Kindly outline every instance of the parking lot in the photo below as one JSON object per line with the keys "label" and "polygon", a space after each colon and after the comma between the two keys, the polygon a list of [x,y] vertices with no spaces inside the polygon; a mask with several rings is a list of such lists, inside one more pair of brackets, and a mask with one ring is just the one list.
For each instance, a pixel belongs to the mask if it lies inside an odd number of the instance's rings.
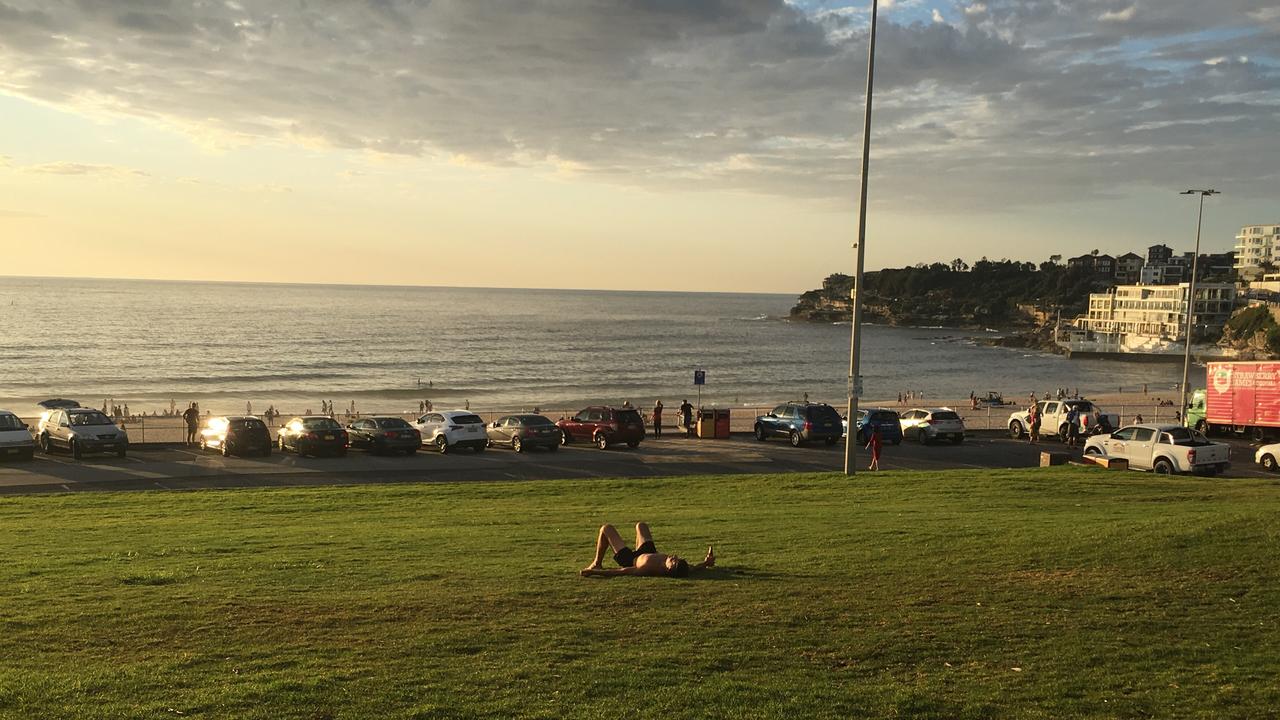
{"label": "parking lot", "polygon": [[[167,445],[137,445],[122,459],[109,455],[87,456],[79,462],[65,454],[39,455],[32,461],[0,460],[0,494],[101,490],[190,489],[401,482],[443,482],[668,476],[672,475],[813,472],[836,471],[843,467],[843,445],[792,448],[783,441],[760,443],[744,435],[727,440],[701,440],[678,437],[646,440],[638,449],[601,449],[572,445],[555,452],[540,450],[518,454],[506,449],[490,449],[482,453],[460,451],[444,455],[426,449],[413,456],[380,456],[352,450],[345,458],[305,458],[277,452],[268,458],[228,458],[186,447]],[[964,444],[923,446],[911,442],[884,448],[882,470],[1036,467],[1042,450],[1064,451],[1069,449],[1053,441],[1032,446],[993,432],[972,433]],[[1258,477],[1266,474],[1252,463],[1253,449],[1243,441],[1231,441],[1233,466],[1225,477]],[[1079,459],[1078,447],[1071,455]],[[867,460],[863,450],[860,465]]]}

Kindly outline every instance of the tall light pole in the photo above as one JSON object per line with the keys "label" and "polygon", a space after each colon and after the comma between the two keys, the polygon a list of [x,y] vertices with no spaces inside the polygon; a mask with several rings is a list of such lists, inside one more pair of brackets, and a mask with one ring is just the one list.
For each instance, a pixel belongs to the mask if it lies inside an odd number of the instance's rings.
{"label": "tall light pole", "polygon": [[868,185],[869,153],[871,130],[875,51],[878,8],[878,0],[871,0],[871,10],[863,144],[859,220],[854,281],[851,293],[852,315],[847,414],[848,424],[844,461],[845,475],[852,476],[855,472],[857,436],[857,416],[859,396],[862,392],[860,373],[860,353],[862,304],[860,295],[863,282]]}
{"label": "tall light pole", "polygon": [[1184,359],[1184,366],[1180,388],[1181,392],[1180,417],[1184,423],[1186,419],[1189,371],[1191,352],[1194,306],[1194,297],[1196,284],[1203,212],[1204,197],[1221,194],[1214,189],[1200,190],[1193,189],[1182,192],[1183,195],[1199,195],[1199,207],[1195,247],[1188,290]]}

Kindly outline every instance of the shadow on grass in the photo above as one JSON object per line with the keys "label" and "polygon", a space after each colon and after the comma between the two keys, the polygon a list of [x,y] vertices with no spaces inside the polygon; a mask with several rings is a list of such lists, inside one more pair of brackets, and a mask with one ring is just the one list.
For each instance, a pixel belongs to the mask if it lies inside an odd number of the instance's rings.
{"label": "shadow on grass", "polygon": [[[716,567],[709,569],[691,571],[687,577],[677,579],[684,581],[769,580],[781,578],[790,576],[779,573],[746,567]],[[606,580],[620,578],[655,579],[650,576],[630,576],[626,575],[596,576],[583,576],[589,579]],[[656,579],[676,579],[659,576]]]}

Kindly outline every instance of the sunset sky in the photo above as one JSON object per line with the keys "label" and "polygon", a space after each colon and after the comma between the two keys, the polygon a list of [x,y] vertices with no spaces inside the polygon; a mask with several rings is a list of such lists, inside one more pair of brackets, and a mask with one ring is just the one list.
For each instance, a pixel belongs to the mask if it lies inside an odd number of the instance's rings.
{"label": "sunset sky", "polygon": [[[373,0],[369,2],[162,0],[0,0],[0,274],[432,285],[798,292],[834,271],[852,271],[869,3],[702,0]],[[984,256],[1040,260],[1053,253],[1122,252],[1161,242],[1189,251],[1195,235],[1195,202],[1178,191],[1211,186],[1225,193],[1206,204],[1205,250],[1228,251],[1240,225],[1280,222],[1280,2],[1257,0],[900,0],[882,2],[867,267]]]}

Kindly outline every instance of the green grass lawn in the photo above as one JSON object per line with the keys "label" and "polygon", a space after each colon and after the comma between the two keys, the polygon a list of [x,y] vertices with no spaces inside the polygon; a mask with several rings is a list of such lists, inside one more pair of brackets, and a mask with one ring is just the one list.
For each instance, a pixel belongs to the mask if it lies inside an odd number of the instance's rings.
{"label": "green grass lawn", "polygon": [[[611,718],[810,717],[1263,717],[1280,708],[1280,552],[1280,483],[1055,468],[1050,470],[862,474],[853,482],[835,474],[63,495],[1,498],[0,716],[26,718],[204,717],[209,718],[606,717]],[[600,522],[614,522],[627,537],[637,519],[650,520],[660,548],[698,558],[713,541],[722,567],[699,579],[581,579]]]}

